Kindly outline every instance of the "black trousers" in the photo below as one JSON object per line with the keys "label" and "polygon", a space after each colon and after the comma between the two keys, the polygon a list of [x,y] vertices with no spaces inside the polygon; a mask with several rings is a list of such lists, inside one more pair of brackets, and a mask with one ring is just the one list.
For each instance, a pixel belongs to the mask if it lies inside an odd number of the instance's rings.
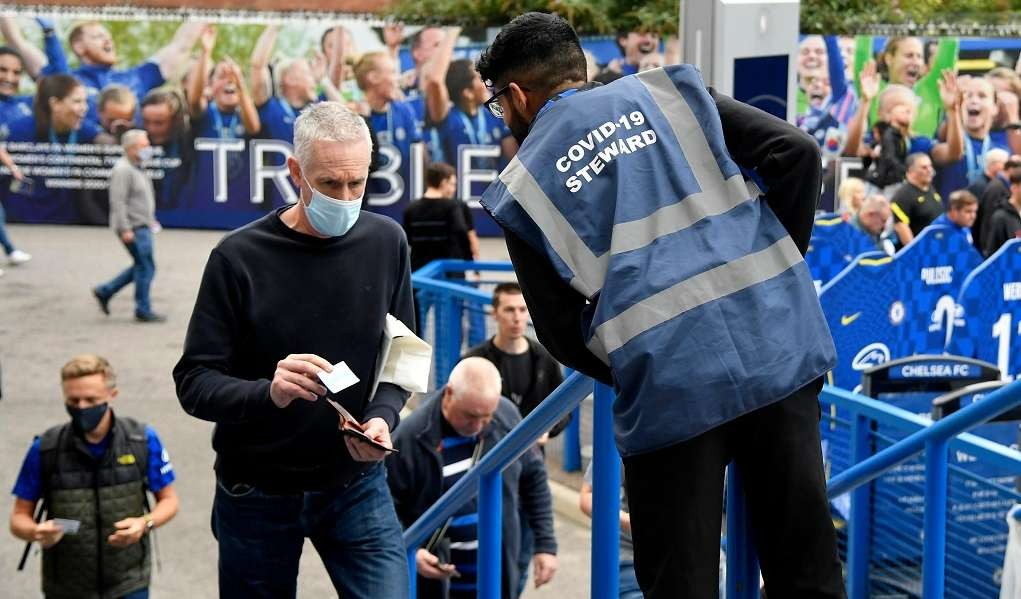
{"label": "black trousers", "polygon": [[719,548],[722,516],[725,466],[734,459],[744,484],[754,540],[769,599],[806,598],[842,598],[846,596],[836,548],[836,538],[827,501],[820,443],[818,394],[822,383],[818,380],[783,399],[679,444],[623,460],[635,551],[635,567],[640,587],[647,599],[716,598],[719,594]]}

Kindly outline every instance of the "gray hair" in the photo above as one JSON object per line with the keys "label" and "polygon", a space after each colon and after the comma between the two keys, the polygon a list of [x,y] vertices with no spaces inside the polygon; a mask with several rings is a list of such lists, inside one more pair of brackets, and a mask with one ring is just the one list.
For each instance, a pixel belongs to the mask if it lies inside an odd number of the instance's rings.
{"label": "gray hair", "polygon": [[131,129],[123,134],[121,138],[121,147],[125,150],[127,150],[139,142],[143,137],[147,137],[147,132],[142,129]]}
{"label": "gray hair", "polygon": [[487,359],[479,357],[469,357],[460,361],[452,370],[447,381],[455,400],[462,398],[469,394],[481,395],[482,397],[499,399],[502,385],[501,377],[495,365]]}
{"label": "gray hair", "polygon": [[316,103],[302,110],[294,123],[294,153],[299,164],[304,168],[311,159],[312,146],[315,141],[352,142],[364,140],[371,154],[372,143],[368,126],[363,118],[349,109],[342,102],[328,101]]}
{"label": "gray hair", "polygon": [[890,209],[890,202],[885,196],[879,193],[874,193],[867,196],[863,201],[859,211],[863,212],[873,210]]}

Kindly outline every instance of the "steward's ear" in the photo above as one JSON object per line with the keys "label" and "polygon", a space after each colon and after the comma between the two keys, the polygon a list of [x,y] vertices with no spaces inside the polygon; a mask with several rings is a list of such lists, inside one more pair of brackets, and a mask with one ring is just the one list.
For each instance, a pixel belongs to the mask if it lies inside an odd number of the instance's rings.
{"label": "steward's ear", "polygon": [[526,115],[530,113],[528,109],[528,97],[525,91],[516,83],[510,83],[508,91],[506,93],[518,113]]}

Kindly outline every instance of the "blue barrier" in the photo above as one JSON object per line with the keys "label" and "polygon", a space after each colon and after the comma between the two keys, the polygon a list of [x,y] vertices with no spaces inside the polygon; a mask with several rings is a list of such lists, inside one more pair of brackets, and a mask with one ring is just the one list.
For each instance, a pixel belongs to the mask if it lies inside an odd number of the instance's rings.
{"label": "blue barrier", "polygon": [[965,279],[957,299],[958,318],[950,338],[946,345],[946,350],[951,353],[996,363],[1004,377],[1021,375],[1021,240],[1014,239],[1009,241],[971,273]]}
{"label": "blue barrier", "polygon": [[943,351],[950,332],[959,319],[956,310],[956,299],[965,277],[981,263],[981,258],[963,236],[950,228],[934,225],[923,230],[916,239],[892,258],[871,259],[860,257],[820,289],[820,301],[836,346],[839,362],[833,373],[833,383],[852,390],[859,382],[861,372],[867,368],[897,358],[919,353],[938,353]]}
{"label": "blue barrier", "polygon": [[[848,468],[830,479],[828,493],[832,501],[851,491],[848,541],[846,551],[848,592],[851,599],[863,599],[872,595],[871,586],[881,578],[873,561],[883,548],[870,547],[873,504],[868,483],[924,452],[924,491],[921,560],[921,596],[930,599],[946,596],[948,563],[960,569],[973,586],[983,582],[975,578],[986,573],[965,570],[969,567],[959,560],[951,560],[948,554],[948,506],[955,505],[948,488],[951,475],[968,477],[973,485],[982,479],[949,464],[948,450],[963,451],[977,459],[993,462],[1002,470],[1021,474],[1021,453],[965,432],[1021,405],[1021,382],[1009,385],[935,423],[894,406],[827,385],[819,398],[824,405],[851,415],[851,421],[844,423],[849,429],[850,455]],[[908,436],[873,454],[874,433],[871,428],[877,422],[913,431]],[[743,546],[749,539],[746,527],[728,527],[728,546]],[[994,489],[1016,500],[1021,495],[991,484]],[[728,511],[737,507],[735,498],[728,494]],[[732,573],[746,579],[750,576],[747,567],[744,571]],[[915,564],[899,563],[902,569],[911,570]],[[963,590],[956,590],[952,597],[965,596]],[[824,429],[832,425],[824,419]],[[732,566],[728,560],[728,576]]]}
{"label": "blue barrier", "polygon": [[[429,263],[412,274],[412,280],[419,306],[418,320],[420,332],[424,336],[429,311],[433,313],[431,341],[434,349],[434,386],[438,388],[445,383],[450,372],[464,353],[463,318],[467,312],[469,323],[468,347],[482,343],[486,338],[484,326],[479,326],[478,317],[485,313],[485,308],[491,304],[491,294],[479,290],[462,279],[446,279],[448,274],[463,276],[466,271],[485,272],[514,272],[510,262],[488,261],[438,260]],[[580,415],[576,410],[563,434],[564,442],[563,469],[568,472],[581,470]],[[495,284],[498,280],[476,281],[476,284]]]}

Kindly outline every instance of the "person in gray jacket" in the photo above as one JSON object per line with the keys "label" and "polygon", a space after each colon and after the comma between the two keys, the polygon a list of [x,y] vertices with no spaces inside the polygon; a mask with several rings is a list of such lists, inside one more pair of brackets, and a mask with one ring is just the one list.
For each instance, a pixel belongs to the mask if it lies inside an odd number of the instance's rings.
{"label": "person in gray jacket", "polygon": [[[521,420],[517,407],[507,399],[500,396],[501,381],[496,366],[482,357],[468,357],[457,364],[451,373],[447,384],[427,398],[396,430],[392,443],[400,451],[387,459],[388,482],[398,516],[404,526],[409,527],[487,452],[493,449]],[[519,504],[535,534],[533,564],[536,588],[551,580],[557,568],[556,543],[553,530],[552,501],[544,464],[538,450],[534,446],[503,471],[502,566],[502,597],[517,597],[520,572],[517,565],[520,539]],[[477,506],[474,499],[467,503],[451,518],[439,540],[417,550],[418,598],[464,598],[476,596]]]}
{"label": "person in gray jacket", "polygon": [[109,183],[110,225],[132,257],[133,264],[109,281],[93,289],[93,293],[103,314],[110,315],[109,302],[115,294],[130,283],[135,283],[135,319],[139,322],[163,322],[165,317],[152,311],[150,301],[150,287],[155,274],[155,267],[153,247],[153,227],[157,224],[154,215],[155,208],[153,183],[142,167],[142,163],[152,157],[152,150],[147,134],[144,130],[135,129],[125,132],[121,139],[124,155],[116,162],[111,170]]}

